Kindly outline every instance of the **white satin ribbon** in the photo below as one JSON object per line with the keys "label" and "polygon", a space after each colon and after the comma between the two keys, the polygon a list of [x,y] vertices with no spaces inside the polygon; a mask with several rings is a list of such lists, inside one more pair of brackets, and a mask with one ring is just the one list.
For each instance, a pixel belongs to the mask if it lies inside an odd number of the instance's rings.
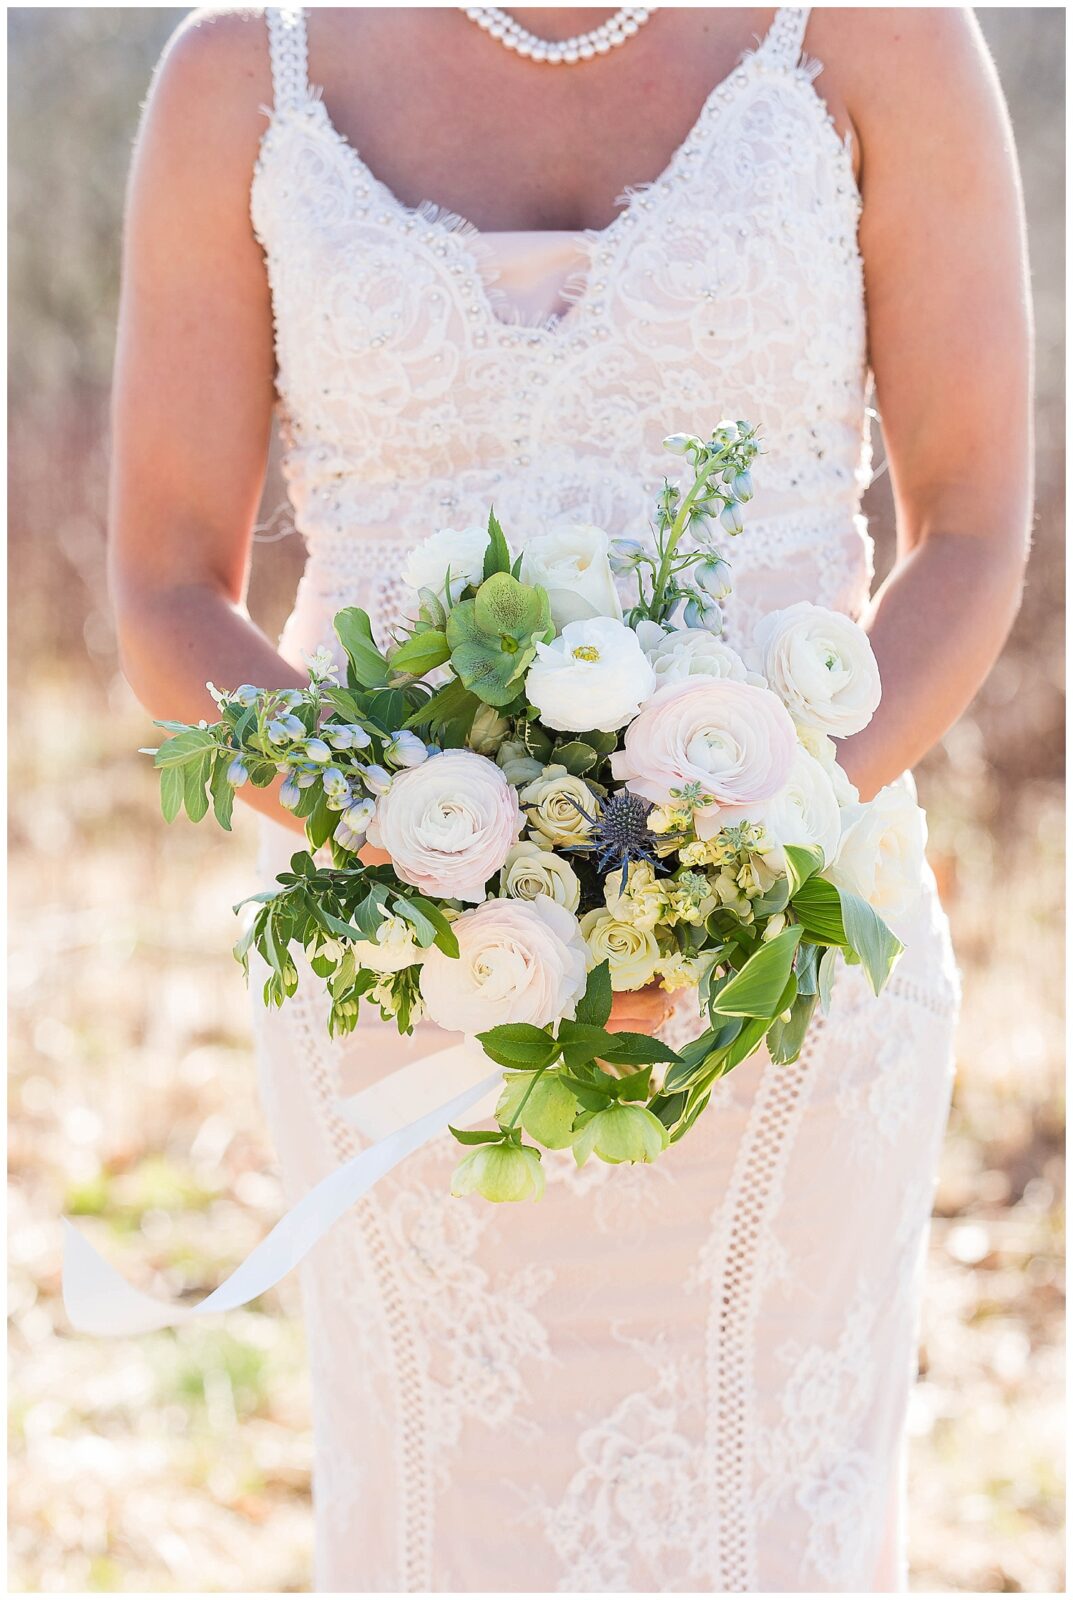
{"label": "white satin ribbon", "polygon": [[[132,1336],[240,1307],[275,1285],[304,1258],[330,1227],[387,1172],[453,1123],[480,1120],[491,1112],[503,1075],[502,1069],[476,1077],[488,1060],[476,1046],[463,1043],[408,1064],[377,1085],[339,1103],[339,1112],[378,1141],[331,1172],[290,1209],[230,1276],[196,1306],[167,1301],[134,1288],[97,1251],[68,1217],[63,1218],[62,1294],[68,1318],[77,1331],[104,1336]],[[457,1089],[452,1097],[406,1123],[404,1118],[416,1106],[441,1096],[445,1087]]]}

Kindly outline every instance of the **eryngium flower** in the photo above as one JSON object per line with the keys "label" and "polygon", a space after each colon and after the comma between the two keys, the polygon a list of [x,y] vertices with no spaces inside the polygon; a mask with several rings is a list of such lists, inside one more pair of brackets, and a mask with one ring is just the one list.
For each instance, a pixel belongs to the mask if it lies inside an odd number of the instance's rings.
{"label": "eryngium flower", "polygon": [[572,847],[595,853],[597,867],[602,872],[615,868],[621,868],[624,889],[630,861],[658,861],[655,837],[646,824],[652,805],[640,796],[623,789],[612,794],[606,801],[600,814],[591,816],[574,801],[578,810],[591,823],[587,842]]}

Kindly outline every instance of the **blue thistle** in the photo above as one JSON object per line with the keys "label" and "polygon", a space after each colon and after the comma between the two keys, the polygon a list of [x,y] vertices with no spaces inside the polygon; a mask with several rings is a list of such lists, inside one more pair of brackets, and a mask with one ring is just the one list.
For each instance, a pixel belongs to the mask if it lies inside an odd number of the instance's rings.
{"label": "blue thistle", "polygon": [[621,789],[610,795],[599,816],[592,816],[572,797],[568,797],[579,812],[590,823],[591,832],[587,843],[570,848],[594,852],[598,869],[605,873],[609,868],[621,866],[621,883],[620,892],[624,892],[628,879],[628,869],[631,861],[646,861],[658,867],[659,859],[656,849],[656,836],[648,829],[647,818],[652,808],[649,802],[625,789]]}

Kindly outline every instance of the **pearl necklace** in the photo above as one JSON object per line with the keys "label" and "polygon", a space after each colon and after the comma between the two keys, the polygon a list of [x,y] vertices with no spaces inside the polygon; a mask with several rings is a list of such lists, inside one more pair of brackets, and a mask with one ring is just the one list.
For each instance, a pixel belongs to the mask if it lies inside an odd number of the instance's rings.
{"label": "pearl necklace", "polygon": [[572,64],[606,54],[636,34],[655,8],[625,6],[604,22],[588,32],[560,41],[544,40],[523,27],[507,12],[497,7],[475,7],[463,8],[467,17],[507,48],[532,61],[553,64]]}

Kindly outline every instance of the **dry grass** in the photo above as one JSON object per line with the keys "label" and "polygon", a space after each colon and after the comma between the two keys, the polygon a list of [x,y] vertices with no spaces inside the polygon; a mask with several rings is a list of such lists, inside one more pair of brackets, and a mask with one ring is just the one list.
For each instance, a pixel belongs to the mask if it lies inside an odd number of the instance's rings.
{"label": "dry grass", "polygon": [[[124,149],[147,66],[175,12],[53,11],[50,33],[21,11],[12,39],[20,60],[15,215],[26,242],[15,265],[16,372],[36,374],[15,392],[11,526],[13,612],[10,1123],[11,1591],[299,1591],[309,1588],[309,1400],[295,1281],[223,1322],[118,1343],[71,1336],[59,1300],[59,1215],[70,1211],[121,1268],[158,1292],[204,1294],[265,1233],[282,1203],[258,1106],[241,976],[228,957],[232,905],[252,879],[252,828],[233,837],[160,822],[149,764],[133,753],[150,731],[117,674],[102,575],[106,315]],[[1061,945],[1061,398],[1060,53],[1058,13],[997,11],[985,15],[1012,103],[1026,172],[1041,330],[1039,519],[1026,603],[1014,640],[978,701],[919,776],[932,824],[932,852],[966,978],[958,1079],[937,1207],[912,1434],[912,1583],[917,1590],[1057,1593],[1063,1589],[1060,1476],[1062,1099]],[[259,549],[254,612],[274,626],[301,559],[294,539]],[[76,129],[99,129],[93,207],[55,186],[49,163],[79,160]],[[67,261],[98,262],[90,287],[41,272],[58,209]],[[47,734],[62,725],[73,761],[58,779]],[[870,498],[877,531],[890,544],[882,480]],[[41,186],[68,197],[50,210],[36,205]],[[71,83],[92,100],[68,105]],[[92,53],[96,72],[72,68]]]}

